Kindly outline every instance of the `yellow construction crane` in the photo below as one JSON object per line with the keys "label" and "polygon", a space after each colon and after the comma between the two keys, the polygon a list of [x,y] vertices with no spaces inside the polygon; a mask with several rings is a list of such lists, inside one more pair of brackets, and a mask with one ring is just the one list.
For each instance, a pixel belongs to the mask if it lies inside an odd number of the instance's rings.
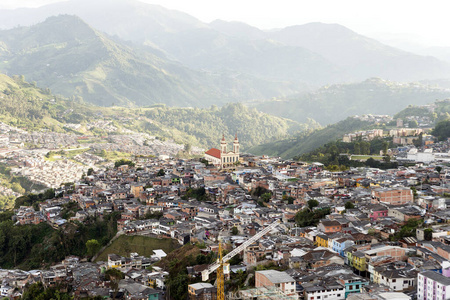
{"label": "yellow construction crane", "polygon": [[[242,244],[223,257],[222,252],[222,245],[219,239],[219,258],[216,263],[213,264],[203,271],[202,272],[202,281],[208,281],[209,275],[216,270],[217,274],[217,300],[225,300],[224,281],[225,283],[224,272],[224,265],[230,266],[227,263],[230,259],[239,253],[243,251],[246,247],[250,245],[275,228],[281,221],[277,220],[259,232]],[[229,272],[229,268],[227,268],[227,272]]]}
{"label": "yellow construction crane", "polygon": [[223,266],[224,266],[223,262],[222,251],[222,244],[219,240],[219,259],[218,264],[219,262],[219,266],[217,269],[217,300],[225,300],[225,296],[224,285],[225,281],[224,276],[224,271]]}

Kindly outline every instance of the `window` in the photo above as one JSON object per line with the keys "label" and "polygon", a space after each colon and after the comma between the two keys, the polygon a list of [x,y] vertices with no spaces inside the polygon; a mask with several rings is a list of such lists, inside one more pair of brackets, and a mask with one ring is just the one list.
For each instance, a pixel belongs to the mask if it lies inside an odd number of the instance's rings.
{"label": "window", "polygon": [[341,295],[342,294],[337,294],[337,297],[340,297]]}

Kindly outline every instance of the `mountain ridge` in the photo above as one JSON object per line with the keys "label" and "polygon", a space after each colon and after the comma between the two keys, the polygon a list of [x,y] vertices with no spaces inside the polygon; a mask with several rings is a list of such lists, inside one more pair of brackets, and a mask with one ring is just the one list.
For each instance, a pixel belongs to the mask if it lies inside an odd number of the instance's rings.
{"label": "mountain ridge", "polygon": [[[207,24],[185,13],[133,0],[95,1],[77,1],[71,0],[34,9],[25,9],[16,11],[0,10],[0,27],[11,27],[21,23],[25,25],[35,23],[50,15],[70,12],[78,15],[94,28],[125,40],[129,40],[140,44],[145,43],[165,52],[168,57],[197,70],[202,69],[214,72],[225,70],[235,72],[245,72],[249,75],[264,78],[268,75],[282,81],[292,76],[292,84],[310,84],[315,86],[327,83],[339,83],[364,80],[371,77],[382,77],[390,80],[403,81],[450,78],[450,64],[431,57],[417,55],[391,47],[357,33],[339,24],[310,23],[273,30],[265,31],[241,22],[229,22],[217,20]],[[189,46],[179,47],[178,38],[188,36]],[[270,52],[266,49],[276,41],[280,44]],[[222,56],[231,54],[236,55],[238,59]],[[241,68],[241,63],[255,61]],[[276,61],[281,57],[286,57],[285,61]],[[269,66],[265,69],[260,67],[265,64]],[[279,70],[272,74],[268,70]],[[266,51],[264,55],[258,54],[262,51]],[[320,75],[315,75],[314,68]],[[219,49],[223,52],[215,53]]]}

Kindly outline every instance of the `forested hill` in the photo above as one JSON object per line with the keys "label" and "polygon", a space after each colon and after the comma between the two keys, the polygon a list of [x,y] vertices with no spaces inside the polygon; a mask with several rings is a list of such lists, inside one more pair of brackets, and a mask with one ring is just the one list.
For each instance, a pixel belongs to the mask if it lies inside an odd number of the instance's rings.
{"label": "forested hill", "polygon": [[208,109],[173,108],[160,105],[144,108],[100,107],[84,103],[79,100],[69,100],[56,97],[47,90],[36,87],[35,83],[31,84],[26,82],[23,77],[17,76],[11,78],[5,75],[0,75],[0,120],[5,123],[31,131],[44,129],[59,132],[67,131],[73,133],[74,131],[65,127],[66,123],[75,123],[83,125],[77,134],[82,135],[105,135],[109,133],[99,130],[89,130],[87,125],[97,120],[108,120],[119,130],[113,134],[119,134],[126,129],[150,134],[160,138],[170,138],[180,143],[204,147],[217,147],[223,133],[231,143],[235,133],[239,135],[243,151],[252,146],[292,135],[310,128],[317,128],[318,124],[312,122],[304,124],[259,112],[255,109],[246,107],[241,104],[228,104],[221,108],[214,106]]}
{"label": "forested hill", "polygon": [[307,118],[312,118],[323,125],[331,124],[343,120],[349,116],[367,114],[385,114],[392,115],[401,110],[409,105],[423,105],[439,99],[444,99],[450,97],[450,90],[416,83],[401,83],[388,81],[377,78],[372,78],[360,83],[335,85],[324,87],[314,92],[302,95],[294,99],[263,102],[251,105],[261,111],[300,122],[306,122]]}
{"label": "forested hill", "polygon": [[315,131],[302,133],[293,138],[281,140],[260,145],[250,148],[247,152],[258,155],[265,155],[280,156],[284,158],[292,158],[314,150],[319,147],[329,142],[342,138],[344,134],[353,132],[358,130],[369,129],[373,124],[365,121],[350,117],[345,120]]}
{"label": "forested hill", "polygon": [[243,150],[246,150],[250,147],[273,140],[285,138],[291,135],[310,129],[318,128],[318,124],[312,121],[306,124],[301,124],[294,121],[272,116],[268,114],[262,113],[253,108],[248,108],[241,104],[228,104],[221,108],[213,107],[206,109],[191,109],[162,107],[145,110],[146,117],[155,122],[147,125],[150,126],[155,123],[163,130],[166,128],[172,131],[176,140],[183,138],[192,144],[218,147],[219,140],[223,132],[227,141],[231,142],[235,134],[238,134]]}

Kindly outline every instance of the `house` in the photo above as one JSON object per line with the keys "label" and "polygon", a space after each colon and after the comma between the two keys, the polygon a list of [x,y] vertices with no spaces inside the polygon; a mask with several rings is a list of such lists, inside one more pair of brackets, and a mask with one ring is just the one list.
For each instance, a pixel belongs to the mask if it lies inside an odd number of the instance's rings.
{"label": "house", "polygon": [[412,190],[409,188],[401,187],[391,188],[379,188],[372,190],[372,203],[375,204],[380,203],[384,203],[394,205],[400,205],[413,202],[414,199]]}
{"label": "house", "polygon": [[255,287],[271,287],[273,286],[279,289],[288,295],[294,295],[296,292],[296,281],[290,276],[287,273],[274,270],[266,270],[262,271],[255,271]]}
{"label": "house", "polygon": [[216,287],[209,283],[205,283],[202,282],[188,285],[188,295],[190,300],[213,300],[217,299],[217,287]]}
{"label": "house", "polygon": [[342,231],[342,226],[338,221],[334,220],[323,220],[318,224],[317,228],[321,231],[325,233],[329,233],[340,232]]}

